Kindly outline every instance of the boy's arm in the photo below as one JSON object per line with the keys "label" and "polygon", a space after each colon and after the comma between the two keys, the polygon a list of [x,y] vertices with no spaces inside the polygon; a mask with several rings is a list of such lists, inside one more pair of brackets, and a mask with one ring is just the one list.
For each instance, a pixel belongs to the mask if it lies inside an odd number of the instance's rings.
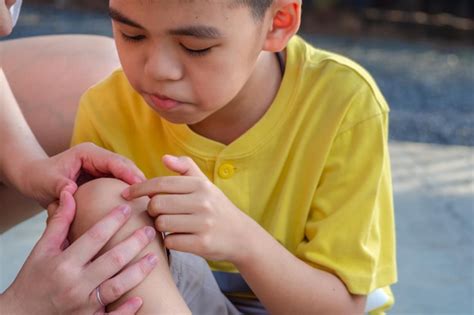
{"label": "boy's arm", "polygon": [[363,314],[366,302],[366,296],[350,294],[342,281],[331,273],[312,267],[296,257],[280,244],[275,239],[256,223],[252,220],[253,228],[246,231],[247,251],[238,260],[233,262],[254,293],[258,297],[270,314]]}
{"label": "boy's arm", "polygon": [[239,270],[255,294],[272,314],[324,314],[331,313],[352,314],[363,313],[365,305],[365,296],[352,296],[342,282],[335,276],[329,273],[312,267],[295,257],[254,221],[233,205],[218,188],[213,185],[189,158],[165,156],[164,163],[170,169],[182,175],[181,177],[165,177],[157,178],[132,186],[121,194],[129,200],[142,196],[153,196],[148,206],[148,211],[151,216],[156,218],[155,225],[158,231],[171,233],[164,239],[167,248],[196,254],[211,260],[224,260],[232,262]]}

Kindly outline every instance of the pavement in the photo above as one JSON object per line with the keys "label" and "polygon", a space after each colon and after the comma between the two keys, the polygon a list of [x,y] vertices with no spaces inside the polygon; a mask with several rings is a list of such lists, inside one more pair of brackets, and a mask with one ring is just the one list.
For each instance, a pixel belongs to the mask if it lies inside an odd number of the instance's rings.
{"label": "pavement", "polygon": [[[393,288],[397,303],[389,314],[474,314],[473,296],[474,290],[474,147],[462,146],[450,146],[393,141],[389,144],[391,152],[396,220],[399,281]],[[13,280],[27,256],[44,229],[46,216],[44,212],[0,235],[0,292],[6,289]]]}

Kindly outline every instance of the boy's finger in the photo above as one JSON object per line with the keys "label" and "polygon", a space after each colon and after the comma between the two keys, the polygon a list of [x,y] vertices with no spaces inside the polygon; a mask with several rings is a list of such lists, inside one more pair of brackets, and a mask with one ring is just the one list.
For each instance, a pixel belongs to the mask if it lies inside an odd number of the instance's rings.
{"label": "boy's finger", "polygon": [[68,191],[63,191],[60,196],[60,201],[59,206],[51,205],[51,209],[54,212],[47,222],[47,226],[37,246],[41,246],[43,251],[52,251],[57,252],[61,251],[62,246],[67,237],[69,230],[71,224],[75,215],[75,202],[73,197]]}
{"label": "boy's finger", "polygon": [[155,217],[159,215],[166,214],[170,214],[174,215],[181,214],[190,214],[197,213],[208,210],[210,210],[205,208],[210,204],[207,201],[203,202],[197,198],[196,199],[196,194],[160,194],[153,197],[148,204],[147,211],[150,216]]}
{"label": "boy's finger", "polygon": [[127,205],[120,205],[113,210],[88,230],[68,247],[65,252],[67,258],[72,260],[77,264],[82,266],[89,262],[105,245],[110,239],[125,223],[130,218],[131,208]]}
{"label": "boy's finger", "polygon": [[145,181],[146,182],[136,184],[126,188],[122,193],[122,197],[128,200],[134,199],[139,197],[148,196],[152,197],[157,194],[187,194],[192,192],[196,190],[198,183],[196,179],[187,177],[175,176],[166,176],[164,177],[158,177]]}
{"label": "boy's finger", "polygon": [[171,170],[181,175],[186,176],[194,176],[206,179],[207,178],[202,172],[195,162],[189,157],[184,156],[178,157],[170,155],[164,155],[163,158],[163,162],[166,167]]}
{"label": "boy's finger", "polygon": [[203,230],[207,230],[211,229],[213,224],[209,221],[203,222],[202,218],[192,215],[161,215],[156,218],[155,223],[155,227],[159,232],[174,233],[197,233]]}
{"label": "boy's finger", "polygon": [[205,250],[199,240],[199,237],[193,234],[181,234],[175,233],[177,234],[170,234],[165,237],[164,242],[165,247],[171,250],[173,250],[190,253],[198,255],[205,251]]}

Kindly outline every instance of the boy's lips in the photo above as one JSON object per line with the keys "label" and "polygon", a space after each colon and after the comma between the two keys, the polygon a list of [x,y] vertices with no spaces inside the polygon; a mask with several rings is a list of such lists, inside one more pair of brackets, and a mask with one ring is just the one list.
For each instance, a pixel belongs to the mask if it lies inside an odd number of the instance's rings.
{"label": "boy's lips", "polygon": [[181,104],[179,101],[172,99],[162,95],[156,94],[149,94],[149,96],[155,108],[162,110],[170,110],[176,107],[180,104]]}

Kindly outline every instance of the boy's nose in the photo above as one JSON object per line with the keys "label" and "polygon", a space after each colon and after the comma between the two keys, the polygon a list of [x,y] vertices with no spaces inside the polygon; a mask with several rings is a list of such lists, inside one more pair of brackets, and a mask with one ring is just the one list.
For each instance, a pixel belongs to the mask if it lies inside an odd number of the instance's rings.
{"label": "boy's nose", "polygon": [[145,74],[154,80],[159,81],[177,81],[181,79],[183,74],[182,67],[177,57],[177,53],[172,51],[167,50],[166,48],[161,46],[154,49],[149,53],[146,63],[145,68]]}

